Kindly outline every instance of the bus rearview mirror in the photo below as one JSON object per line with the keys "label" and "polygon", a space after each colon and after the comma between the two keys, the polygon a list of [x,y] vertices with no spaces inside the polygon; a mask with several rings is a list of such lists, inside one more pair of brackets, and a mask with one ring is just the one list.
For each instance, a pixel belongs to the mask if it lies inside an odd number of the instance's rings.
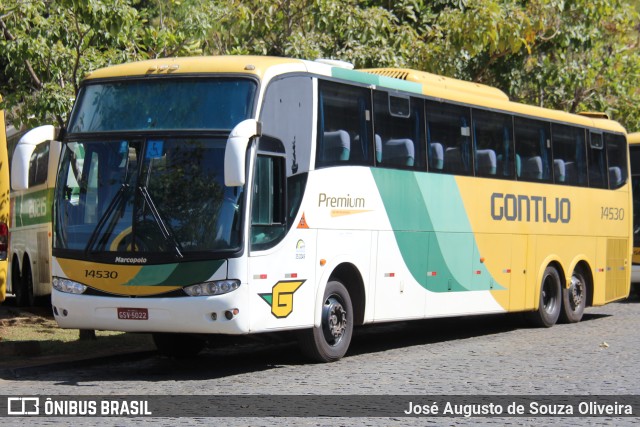
{"label": "bus rearview mirror", "polygon": [[261,123],[254,119],[248,119],[241,122],[233,128],[229,136],[225,150],[224,167],[225,186],[234,187],[243,186],[245,182],[246,165],[245,164],[247,147],[252,138],[260,136],[261,132]]}

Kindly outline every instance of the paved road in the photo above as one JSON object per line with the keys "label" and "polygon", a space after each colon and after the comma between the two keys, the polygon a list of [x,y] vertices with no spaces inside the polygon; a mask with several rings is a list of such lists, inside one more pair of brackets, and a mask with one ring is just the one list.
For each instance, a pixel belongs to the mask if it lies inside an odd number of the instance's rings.
{"label": "paved road", "polygon": [[[549,329],[528,328],[515,316],[506,315],[453,319],[443,319],[371,326],[358,329],[347,357],[334,364],[307,364],[293,343],[235,345],[209,350],[196,358],[178,361],[155,355],[133,360],[108,360],[100,363],[34,373],[15,379],[0,379],[0,394],[23,395],[100,395],[104,394],[169,395],[253,394],[396,395],[550,395],[558,394],[640,395],[640,300],[635,297],[627,301],[588,309],[581,323],[570,325],[557,325]],[[224,419],[224,425],[404,425],[447,424],[534,425],[538,424],[577,425],[635,425],[639,418],[574,418],[562,419],[548,418],[490,418],[462,419],[422,418],[312,419]],[[170,419],[139,418],[137,423],[174,424]],[[29,420],[31,425],[60,424],[54,420],[41,418]],[[185,424],[208,425],[211,419],[182,419]],[[94,419],[86,425],[113,425],[114,419]],[[9,425],[18,425],[18,419],[10,419]],[[134,421],[130,419],[118,423],[125,424]]]}

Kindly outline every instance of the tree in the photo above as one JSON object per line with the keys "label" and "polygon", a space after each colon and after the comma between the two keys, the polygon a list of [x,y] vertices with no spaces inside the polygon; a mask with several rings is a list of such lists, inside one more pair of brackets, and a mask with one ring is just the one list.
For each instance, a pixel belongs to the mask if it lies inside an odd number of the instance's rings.
{"label": "tree", "polygon": [[639,0],[297,0],[34,0],[4,0],[0,5],[0,92],[4,95],[10,121],[29,126],[49,122],[64,123],[82,77],[87,71],[107,65],[141,59],[174,56],[224,54],[251,54],[289,56],[310,59],[321,57],[348,60],[358,68],[388,66],[409,67],[496,86],[504,90],[514,100],[574,112],[589,110],[607,111],[631,130],[640,129],[639,56],[640,25]]}
{"label": "tree", "polygon": [[513,100],[573,112],[590,110],[606,112],[631,129],[640,129],[640,120],[638,83],[640,79],[640,58],[638,54],[639,22],[637,5],[622,0],[538,0],[517,2],[504,0],[463,0],[452,2],[439,1],[440,13],[426,33],[426,55],[415,64],[418,68],[496,86],[508,93]]}
{"label": "tree", "polygon": [[0,77],[0,90],[4,94],[9,120],[31,126],[53,122],[62,127],[76,95],[80,80],[88,70],[114,63],[118,63],[142,57],[137,42],[137,28],[141,25],[138,12],[123,0],[84,1],[80,0],[33,1],[5,0],[0,6],[0,27],[4,36],[0,41],[0,59],[2,70]]}

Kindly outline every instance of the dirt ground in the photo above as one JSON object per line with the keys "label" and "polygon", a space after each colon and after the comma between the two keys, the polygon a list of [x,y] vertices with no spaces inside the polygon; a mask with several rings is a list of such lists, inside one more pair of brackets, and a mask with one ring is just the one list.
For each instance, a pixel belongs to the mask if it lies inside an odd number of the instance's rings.
{"label": "dirt ground", "polygon": [[50,306],[45,303],[41,306],[28,308],[19,308],[15,306],[15,300],[9,296],[0,306],[0,370],[80,360],[84,360],[118,354],[153,350],[154,348],[150,335],[105,331],[95,331],[95,339],[81,339],[79,330],[67,330],[59,328],[53,317]]}

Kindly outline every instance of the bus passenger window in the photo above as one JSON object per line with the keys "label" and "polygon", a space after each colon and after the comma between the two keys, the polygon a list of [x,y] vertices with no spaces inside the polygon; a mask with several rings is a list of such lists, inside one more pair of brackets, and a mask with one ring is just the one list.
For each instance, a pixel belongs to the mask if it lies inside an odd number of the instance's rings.
{"label": "bus passenger window", "polygon": [[587,186],[587,175],[585,145],[585,130],[581,128],[564,125],[553,124],[552,129],[554,167],[554,174],[555,182],[561,184]]}
{"label": "bus passenger window", "polygon": [[513,132],[512,119],[509,115],[473,109],[473,123],[472,127],[475,144],[475,154],[476,176],[482,176],[508,178],[514,178]]}
{"label": "bus passenger window", "polygon": [[[470,116],[470,108],[433,101],[427,101],[427,137],[431,155],[438,155],[439,146],[443,147],[442,162],[437,158],[430,160],[431,171],[437,171],[441,170],[446,173],[465,175],[472,175]],[[438,168],[441,164],[442,168]]]}
{"label": "bus passenger window", "polygon": [[50,145],[48,141],[37,145],[35,148],[30,160],[29,167],[29,187],[37,185],[43,184],[47,181]]}
{"label": "bus passenger window", "polygon": [[318,124],[316,162],[316,167],[322,167],[334,165],[373,165],[373,150],[370,146],[373,142],[371,126],[371,102],[369,89],[330,82],[320,80],[318,84],[319,90]]}
{"label": "bus passenger window", "polygon": [[621,187],[626,182],[628,175],[627,167],[626,142],[624,136],[620,135],[606,134],[605,132],[604,137],[605,144],[607,151],[609,178],[609,188],[614,189]]}
{"label": "bus passenger window", "polygon": [[588,160],[589,182],[589,186],[595,188],[607,188],[607,175],[606,154],[604,148],[603,138],[601,133],[590,132],[590,142],[588,145]]}
{"label": "bus passenger window", "polygon": [[515,117],[514,121],[515,127],[516,173],[518,180],[550,182],[552,179],[552,168],[551,137],[549,124],[542,121]]}
{"label": "bus passenger window", "polygon": [[422,148],[423,121],[423,101],[406,96],[402,96],[377,90],[374,94],[374,117],[376,161],[380,166],[399,168],[415,168],[424,166],[424,157]]}

